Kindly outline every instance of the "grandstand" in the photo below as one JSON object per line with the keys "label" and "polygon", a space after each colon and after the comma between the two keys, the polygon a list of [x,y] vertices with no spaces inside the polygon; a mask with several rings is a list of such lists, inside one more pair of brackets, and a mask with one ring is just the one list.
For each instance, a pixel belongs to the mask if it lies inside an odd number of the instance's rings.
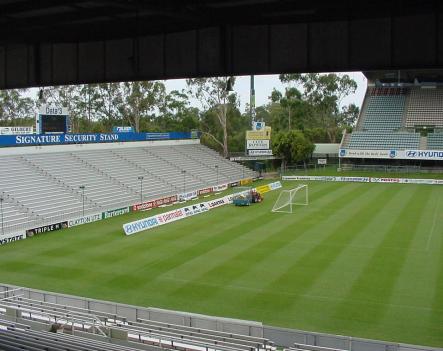
{"label": "grandstand", "polygon": [[255,172],[240,165],[226,160],[210,149],[197,143],[186,143],[171,145],[152,143],[148,146],[142,142],[123,144],[102,144],[98,147],[88,147],[88,145],[48,146],[38,149],[29,147],[0,150],[0,162],[9,166],[0,168],[0,188],[3,210],[2,230],[6,233],[65,220],[120,207],[129,206],[146,201],[221,184],[238,181],[243,178],[256,176]]}
{"label": "grandstand", "polygon": [[[162,349],[198,351],[276,351],[273,342],[265,338],[244,334],[191,326],[143,318],[132,319],[122,315],[70,305],[44,301],[25,297],[24,289],[18,288],[3,292],[3,297],[0,301],[0,346],[8,346],[7,350],[15,350],[21,347],[34,347],[28,350],[47,350],[48,345],[53,350],[118,350],[125,351],[140,349],[158,350]],[[101,305],[110,304],[104,301]]]}
{"label": "grandstand", "polygon": [[407,84],[403,83],[399,84],[375,85],[370,82],[362,107],[361,113],[355,129],[351,134],[345,134],[341,144],[341,149],[348,150],[395,150],[389,156],[393,158],[398,157],[398,151],[411,150],[443,150],[443,87],[436,85],[431,86],[427,85]]}

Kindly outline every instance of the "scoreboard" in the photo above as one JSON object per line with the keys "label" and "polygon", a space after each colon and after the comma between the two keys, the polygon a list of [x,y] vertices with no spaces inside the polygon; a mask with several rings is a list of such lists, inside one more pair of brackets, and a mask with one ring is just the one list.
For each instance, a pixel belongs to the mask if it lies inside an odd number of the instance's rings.
{"label": "scoreboard", "polygon": [[65,107],[58,107],[46,105],[42,105],[40,109],[38,114],[36,118],[36,134],[63,134],[67,133],[71,131],[70,124],[69,113]]}

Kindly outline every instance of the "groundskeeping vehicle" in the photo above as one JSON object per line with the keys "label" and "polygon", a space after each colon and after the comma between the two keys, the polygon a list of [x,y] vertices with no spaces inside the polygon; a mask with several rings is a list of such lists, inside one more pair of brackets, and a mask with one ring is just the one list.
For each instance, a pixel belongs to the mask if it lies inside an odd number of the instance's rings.
{"label": "groundskeeping vehicle", "polygon": [[249,187],[241,187],[243,188],[239,188],[236,190],[241,190],[235,194],[233,198],[233,204],[236,206],[250,206],[251,203],[259,203],[263,201],[263,198],[261,194],[256,191],[256,190]]}

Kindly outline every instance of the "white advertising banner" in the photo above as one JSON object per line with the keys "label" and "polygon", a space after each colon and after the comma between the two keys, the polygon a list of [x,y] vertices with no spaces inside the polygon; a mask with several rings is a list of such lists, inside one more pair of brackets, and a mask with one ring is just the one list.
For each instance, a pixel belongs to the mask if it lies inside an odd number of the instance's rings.
{"label": "white advertising banner", "polygon": [[248,150],[251,149],[258,150],[265,149],[269,149],[270,144],[270,140],[262,139],[257,139],[255,140],[246,140],[246,145]]}
{"label": "white advertising banner", "polygon": [[15,126],[13,127],[0,127],[0,135],[16,135],[29,134],[33,134],[34,132],[34,130],[32,126],[30,127],[23,127]]}
{"label": "white advertising banner", "polygon": [[178,200],[181,201],[185,201],[190,200],[196,198],[197,198],[198,194],[197,191],[192,191],[190,192],[182,193],[178,195]]}
{"label": "white advertising banner", "polygon": [[282,186],[281,182],[279,181],[274,182],[269,184],[268,185],[271,190],[275,190],[281,188]]}
{"label": "white advertising banner", "polygon": [[369,150],[347,149],[340,149],[339,153],[339,157],[344,158],[364,158],[387,159],[397,159],[404,155],[404,151],[390,150]]}
{"label": "white advertising banner", "polygon": [[361,158],[384,159],[398,159],[421,160],[439,160],[443,161],[443,150],[366,150],[344,149],[340,149],[339,154],[340,158]]}
{"label": "white advertising banner", "polygon": [[216,192],[218,192],[223,191],[228,189],[228,184],[221,184],[223,185],[218,185],[213,187],[213,191]]}
{"label": "white advertising banner", "polygon": [[3,245],[20,240],[22,240],[26,239],[26,235],[25,232],[20,232],[18,233],[12,233],[1,235],[0,236],[0,246]]}
{"label": "white advertising banner", "polygon": [[293,180],[316,181],[320,181],[343,182],[359,182],[382,183],[389,183],[412,184],[416,184],[439,185],[443,185],[443,179],[425,179],[403,178],[397,178],[362,177],[355,177],[315,176],[283,176],[281,180]]}
{"label": "white advertising banner", "polygon": [[370,178],[368,177],[354,177],[334,176],[283,176],[282,179],[285,180],[299,180],[316,181],[337,182],[370,182]]}
{"label": "white advertising banner", "polygon": [[207,205],[209,209],[211,209],[226,205],[232,203],[233,199],[233,195],[227,195],[227,196],[209,201],[205,204]]}
{"label": "white advertising banner", "polygon": [[407,150],[403,153],[405,153],[405,159],[428,160],[442,160],[443,162],[443,150]]}
{"label": "white advertising banner", "polygon": [[273,155],[272,150],[248,150],[248,155],[251,156],[271,156]]}
{"label": "white advertising banner", "polygon": [[[123,229],[126,235],[130,235],[157,227],[161,225],[169,223],[192,216],[203,213],[215,208],[232,203],[234,194],[232,194],[206,202],[199,203],[177,209],[161,214],[156,215],[143,219],[131,222],[123,225]],[[271,190],[280,189],[282,185],[280,181],[279,181],[268,184]],[[242,193],[240,192],[236,194]]]}
{"label": "white advertising banner", "polygon": [[76,218],[77,219],[68,220],[68,227],[71,227],[85,224],[90,223],[97,221],[102,220],[102,213],[98,213],[98,214],[89,215],[84,217]]}

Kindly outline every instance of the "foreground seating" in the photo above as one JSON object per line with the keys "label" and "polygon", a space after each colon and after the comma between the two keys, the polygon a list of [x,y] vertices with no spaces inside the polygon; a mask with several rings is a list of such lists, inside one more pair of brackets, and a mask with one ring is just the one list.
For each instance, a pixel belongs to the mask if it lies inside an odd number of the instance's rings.
{"label": "foreground seating", "polygon": [[[118,334],[123,341],[133,345],[147,345],[177,350],[200,351],[275,351],[276,349],[272,342],[263,338],[173,324],[143,319],[132,321],[118,315],[76,307],[30,299],[17,295],[3,298],[0,302],[0,318],[13,315],[22,321],[20,328],[12,322],[5,321],[0,324],[0,329],[5,331],[0,337],[0,342],[4,339],[8,341],[14,339],[26,342],[33,339],[37,335],[26,326],[26,321],[46,325],[48,329],[56,324],[63,333],[73,334],[80,333],[84,336],[91,335],[95,337],[106,339],[113,335]],[[47,334],[42,345],[46,345]],[[76,350],[74,347],[68,350]],[[76,340],[71,338],[70,341]]]}

